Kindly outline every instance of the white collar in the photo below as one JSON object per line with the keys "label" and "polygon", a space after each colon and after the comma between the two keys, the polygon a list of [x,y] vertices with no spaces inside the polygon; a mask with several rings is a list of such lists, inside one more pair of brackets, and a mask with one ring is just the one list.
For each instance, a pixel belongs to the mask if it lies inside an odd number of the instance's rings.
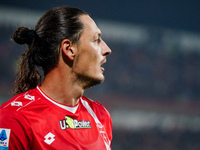
{"label": "white collar", "polygon": [[61,108],[65,109],[65,110],[69,111],[74,114],[76,111],[79,105],[78,103],[76,106],[69,107],[71,106],[67,106],[63,104],[61,104],[59,103],[54,100],[53,100],[46,95],[39,87],[38,85],[37,87],[38,91],[49,101],[54,104]]}

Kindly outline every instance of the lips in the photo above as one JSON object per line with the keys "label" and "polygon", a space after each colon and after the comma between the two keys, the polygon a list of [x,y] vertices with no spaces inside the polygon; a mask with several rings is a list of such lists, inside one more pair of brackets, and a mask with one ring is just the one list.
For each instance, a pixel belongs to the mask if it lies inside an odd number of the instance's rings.
{"label": "lips", "polygon": [[107,58],[103,59],[102,64],[101,62],[101,70],[104,71],[105,70],[102,66],[102,65],[106,63],[106,59]]}
{"label": "lips", "polygon": [[105,70],[102,66],[101,69],[103,72]]}
{"label": "lips", "polygon": [[105,64],[106,62],[106,58],[104,58],[101,63],[101,65]]}

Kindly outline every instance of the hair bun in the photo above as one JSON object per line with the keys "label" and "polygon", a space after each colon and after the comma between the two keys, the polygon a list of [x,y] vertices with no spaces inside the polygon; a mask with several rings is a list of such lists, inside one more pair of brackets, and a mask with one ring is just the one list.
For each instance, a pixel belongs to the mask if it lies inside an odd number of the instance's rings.
{"label": "hair bun", "polygon": [[27,45],[31,44],[32,41],[35,35],[35,31],[33,30],[28,29],[30,28],[24,27],[20,27],[16,29],[13,34],[13,39],[16,43],[21,44],[29,44]]}

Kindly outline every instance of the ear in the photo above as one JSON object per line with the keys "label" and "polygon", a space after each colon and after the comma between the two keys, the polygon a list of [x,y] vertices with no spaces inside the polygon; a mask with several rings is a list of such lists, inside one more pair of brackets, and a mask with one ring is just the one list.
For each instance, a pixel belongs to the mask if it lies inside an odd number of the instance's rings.
{"label": "ear", "polygon": [[61,49],[64,55],[66,56],[71,60],[73,60],[75,55],[74,47],[73,46],[71,41],[67,39],[64,39],[61,43]]}

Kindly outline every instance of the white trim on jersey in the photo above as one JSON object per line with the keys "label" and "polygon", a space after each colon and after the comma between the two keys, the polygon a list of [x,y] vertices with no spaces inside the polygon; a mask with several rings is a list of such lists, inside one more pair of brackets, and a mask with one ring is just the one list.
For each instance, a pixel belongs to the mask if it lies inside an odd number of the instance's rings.
{"label": "white trim on jersey", "polygon": [[71,107],[64,105],[58,103],[46,96],[44,92],[38,87],[40,86],[37,86],[38,91],[48,100],[54,104],[68,111],[69,111],[74,114],[76,111],[79,105],[79,104],[73,107]]}
{"label": "white trim on jersey", "polygon": [[96,115],[92,109],[89,105],[87,101],[86,101],[81,98],[82,103],[86,109],[87,109],[89,113],[94,119],[96,123],[97,127],[97,129],[98,129],[101,136],[103,140],[107,150],[110,150],[110,146],[111,142],[108,137],[104,127],[98,119]]}

